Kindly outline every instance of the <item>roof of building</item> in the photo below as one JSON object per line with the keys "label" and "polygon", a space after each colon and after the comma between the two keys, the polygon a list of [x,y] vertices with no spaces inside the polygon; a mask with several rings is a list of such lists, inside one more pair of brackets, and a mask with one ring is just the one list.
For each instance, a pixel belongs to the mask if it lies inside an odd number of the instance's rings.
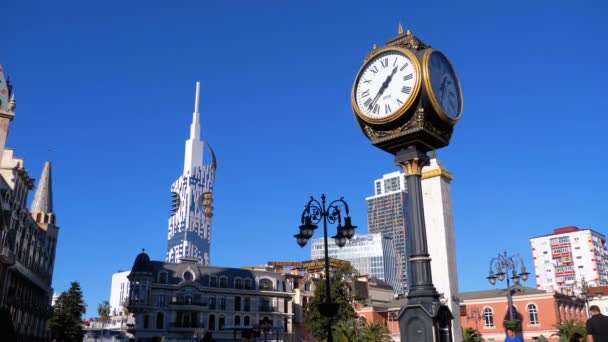
{"label": "roof of building", "polygon": [[[475,291],[461,292],[458,297],[462,300],[469,300],[491,298],[499,297],[503,297],[507,295],[507,291],[506,287],[501,289],[496,289]],[[520,285],[512,285],[513,292],[513,296],[520,296],[534,294],[539,294],[548,293],[547,291]]]}
{"label": "roof of building", "polygon": [[152,272],[151,263],[149,256],[147,255],[143,249],[142,248],[142,252],[138,254],[135,260],[131,270],[131,273],[150,273]]}
{"label": "roof of building", "polygon": [[46,161],[44,165],[40,179],[37,186],[30,210],[33,213],[39,212],[46,213],[53,213],[53,196],[52,189],[51,166],[51,161]]}
{"label": "roof of building", "polygon": [[592,229],[588,228],[584,228],[582,229],[575,226],[565,226],[567,227],[555,228],[552,233],[537,236],[530,238],[533,239],[544,237],[546,237],[563,234],[582,231],[590,231],[604,238],[606,237],[602,234]]}

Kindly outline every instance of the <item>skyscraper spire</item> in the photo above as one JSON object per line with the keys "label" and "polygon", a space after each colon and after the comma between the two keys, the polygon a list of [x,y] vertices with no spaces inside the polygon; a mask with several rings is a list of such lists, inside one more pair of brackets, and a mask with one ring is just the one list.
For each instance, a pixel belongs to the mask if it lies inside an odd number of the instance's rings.
{"label": "skyscraper spire", "polygon": [[203,143],[200,138],[200,121],[199,106],[200,86],[200,82],[196,82],[195,105],[192,123],[190,129],[190,138],[186,142],[184,166],[184,175],[188,174],[196,167],[202,166],[203,156]]}
{"label": "skyscraper spire", "polygon": [[51,161],[46,161],[36,189],[33,201],[29,210],[33,213],[53,213],[52,192],[51,165]]}

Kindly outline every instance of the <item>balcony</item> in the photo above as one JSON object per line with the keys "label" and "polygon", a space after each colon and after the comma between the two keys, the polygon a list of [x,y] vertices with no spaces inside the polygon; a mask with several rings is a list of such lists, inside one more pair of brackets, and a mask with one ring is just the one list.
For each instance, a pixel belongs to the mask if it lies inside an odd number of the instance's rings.
{"label": "balcony", "polygon": [[276,307],[270,306],[260,306],[258,312],[276,312],[278,311]]}
{"label": "balcony", "polygon": [[169,306],[182,309],[195,310],[199,311],[204,309],[208,306],[207,302],[190,300],[192,301],[183,300],[181,301],[174,300],[169,303]]}
{"label": "balcony", "polygon": [[172,322],[173,323],[170,323],[168,329],[170,331],[181,332],[193,332],[194,330],[198,330],[202,331],[203,327],[204,329],[204,324],[199,322]]}

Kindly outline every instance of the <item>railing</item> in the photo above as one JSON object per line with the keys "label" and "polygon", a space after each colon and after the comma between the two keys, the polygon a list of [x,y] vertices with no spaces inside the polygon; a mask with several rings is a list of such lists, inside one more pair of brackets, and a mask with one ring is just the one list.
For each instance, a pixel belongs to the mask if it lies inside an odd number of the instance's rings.
{"label": "railing", "polygon": [[180,301],[175,300],[170,302],[170,305],[184,305],[203,306],[207,306],[208,304],[207,302],[199,301],[193,301],[195,300],[189,301],[184,301],[186,300]]}
{"label": "railing", "polygon": [[172,322],[171,324],[170,322],[170,327],[175,328],[204,328],[204,324],[199,322]]}
{"label": "railing", "polygon": [[273,312],[278,311],[276,307],[270,306],[260,306],[258,312]]}

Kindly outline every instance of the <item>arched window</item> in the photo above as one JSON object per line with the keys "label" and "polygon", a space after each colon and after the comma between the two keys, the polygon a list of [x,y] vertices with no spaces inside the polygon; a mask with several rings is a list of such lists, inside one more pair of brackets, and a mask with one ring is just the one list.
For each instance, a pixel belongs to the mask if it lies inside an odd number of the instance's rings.
{"label": "arched window", "polygon": [[483,312],[485,327],[492,327],[494,326],[493,319],[493,312],[491,308],[489,307],[485,307],[487,308],[484,308]]}
{"label": "arched window", "polygon": [[157,314],[156,321],[156,329],[164,329],[164,315],[162,312],[158,312]]}
{"label": "arched window", "polygon": [[158,279],[158,283],[161,284],[166,284],[167,282],[168,277],[167,272],[163,271],[159,273]]}
{"label": "arched window", "polygon": [[272,280],[264,278],[259,280],[259,289],[262,290],[272,290],[273,288],[273,284]]}
{"label": "arched window", "polygon": [[249,326],[250,324],[250,317],[248,316],[244,316],[244,326]]}
{"label": "arched window", "polygon": [[243,285],[242,284],[242,279],[240,278],[235,278],[234,283],[234,288],[237,289],[242,289]]}
{"label": "arched window", "polygon": [[528,316],[529,320],[529,324],[534,325],[535,325],[539,324],[538,317],[538,313],[537,308],[535,304],[529,304],[527,308]]}
{"label": "arched window", "polygon": [[224,330],[225,322],[225,317],[224,315],[220,315],[219,318],[219,330]]}
{"label": "arched window", "polygon": [[237,314],[234,318],[234,325],[236,326],[240,326],[241,322],[240,316],[238,315]]}
{"label": "arched window", "polygon": [[212,314],[210,314],[208,320],[208,329],[211,331],[215,330],[215,316]]}

